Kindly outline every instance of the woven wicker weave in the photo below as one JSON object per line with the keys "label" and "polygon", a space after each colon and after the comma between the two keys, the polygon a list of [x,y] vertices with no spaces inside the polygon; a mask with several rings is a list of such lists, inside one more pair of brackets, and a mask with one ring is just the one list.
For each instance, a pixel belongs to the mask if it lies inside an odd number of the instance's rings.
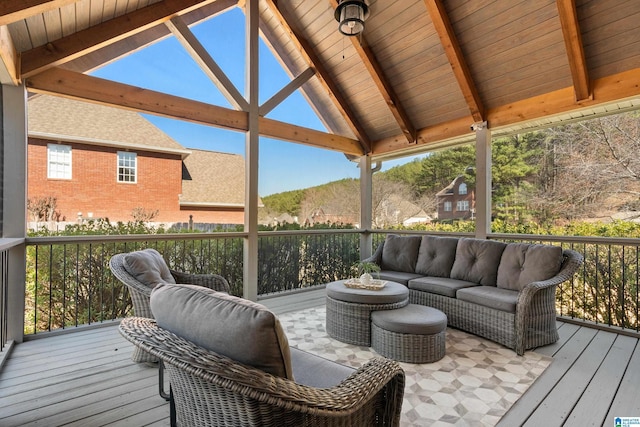
{"label": "woven wicker weave", "polygon": [[526,350],[556,342],[559,338],[556,326],[555,294],[557,285],[571,278],[583,262],[583,256],[576,251],[565,249],[563,253],[563,262],[559,273],[549,280],[530,283],[520,292],[517,302],[515,313],[510,313],[447,297],[411,289],[409,299],[411,303],[424,305],[436,308],[444,312],[448,319],[448,325],[484,337],[513,349],[521,356]]}
{"label": "woven wicker weave", "polygon": [[240,364],[228,358],[206,350],[157,326],[153,319],[137,318],[125,318],[120,325],[120,333],[136,346],[162,360],[169,372],[176,412],[176,424],[180,426],[297,426],[399,426],[405,379],[404,372],[395,361],[379,358],[373,359],[335,387],[320,389],[300,385],[290,380],[273,376],[257,369]]}
{"label": "woven wicker weave", "polygon": [[[127,286],[132,300],[135,315],[139,317],[154,318],[150,308],[150,296],[153,288],[139,281],[124,268],[124,258],[128,253],[121,253],[113,256],[110,260],[109,266],[114,276]],[[198,285],[219,291],[229,293],[230,288],[229,284],[225,278],[216,274],[192,274],[170,270],[172,275],[177,283],[186,284]],[[153,357],[146,353],[135,348],[131,358],[135,362],[157,362],[157,358]]]}
{"label": "woven wicker weave", "polygon": [[370,319],[372,311],[397,309],[406,306],[409,302],[408,298],[402,301],[394,303],[372,304],[346,302],[337,300],[327,296],[326,299],[326,329],[329,336],[343,342],[355,345],[365,346],[369,347],[371,344],[371,321]]}

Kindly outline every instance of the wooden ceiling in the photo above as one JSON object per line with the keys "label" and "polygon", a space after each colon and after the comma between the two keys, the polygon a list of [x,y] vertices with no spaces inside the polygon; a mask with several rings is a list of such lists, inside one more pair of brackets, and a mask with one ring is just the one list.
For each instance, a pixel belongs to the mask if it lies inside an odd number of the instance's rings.
{"label": "wooden ceiling", "polygon": [[[293,79],[291,84],[260,108],[259,128],[262,135],[359,155],[369,153],[376,159],[419,153],[474,139],[471,124],[486,121],[494,136],[636,107],[640,102],[640,4],[637,0],[367,0],[371,11],[362,37],[347,37],[338,33],[334,13],[338,0],[259,0],[260,34]],[[4,0],[0,2],[0,78],[5,85],[25,83],[30,92],[55,94],[242,131],[247,129],[248,105],[238,89],[234,88],[191,32],[188,27],[235,7],[245,8],[246,0]],[[91,77],[85,73],[168,36],[176,36],[226,96],[235,109],[224,108]],[[299,88],[327,127],[327,134],[263,117],[284,97]]]}

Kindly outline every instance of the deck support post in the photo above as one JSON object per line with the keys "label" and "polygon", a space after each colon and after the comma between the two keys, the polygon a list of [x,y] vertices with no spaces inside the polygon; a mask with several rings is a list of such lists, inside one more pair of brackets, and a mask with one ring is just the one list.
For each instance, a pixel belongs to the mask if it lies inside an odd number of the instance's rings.
{"label": "deck support post", "polygon": [[[360,230],[371,230],[372,226],[372,180],[373,172],[371,166],[371,157],[367,155],[362,155],[359,160],[360,176]],[[372,253],[372,236],[370,232],[360,233],[360,259],[364,259],[370,257]]]}
{"label": "deck support post", "polygon": [[475,143],[476,151],[476,173],[475,206],[471,208],[475,210],[475,237],[481,239],[486,239],[491,232],[491,218],[492,196],[491,192],[492,184],[492,179],[491,172],[492,166],[491,143],[491,133],[485,120],[484,122],[473,124],[472,128],[476,133],[476,139]]}

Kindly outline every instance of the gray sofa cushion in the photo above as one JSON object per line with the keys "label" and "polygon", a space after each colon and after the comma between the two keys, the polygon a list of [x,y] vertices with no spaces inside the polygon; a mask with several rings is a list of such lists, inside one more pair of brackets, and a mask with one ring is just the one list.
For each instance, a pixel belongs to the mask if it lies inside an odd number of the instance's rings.
{"label": "gray sofa cushion", "polygon": [[457,291],[456,297],[460,300],[511,313],[515,313],[519,293],[518,291],[499,288],[492,286],[476,286],[478,287],[465,288]]}
{"label": "gray sofa cushion", "polygon": [[257,303],[199,286],[160,284],[151,293],[150,306],[158,325],[198,345],[239,362],[262,370],[276,376],[293,379],[288,340],[276,316],[265,307]]}
{"label": "gray sofa cushion", "polygon": [[407,286],[409,281],[415,278],[422,277],[422,275],[418,274],[399,271],[384,270],[373,274],[374,277],[383,280],[393,281]]}
{"label": "gray sofa cushion", "polygon": [[417,290],[454,298],[456,297],[456,292],[460,289],[476,286],[480,286],[479,284],[471,282],[447,278],[426,276],[428,277],[422,277],[410,280],[408,284],[409,289]]}
{"label": "gray sofa cushion", "polygon": [[381,262],[381,270],[390,270],[413,273],[415,272],[415,265],[421,240],[421,236],[401,236],[390,234],[386,237],[383,248]]}
{"label": "gray sofa cushion", "polygon": [[559,272],[563,260],[561,247],[555,246],[537,244],[517,243],[512,243],[507,246],[503,252],[498,270],[497,279],[497,287],[502,288],[516,290],[521,290],[529,283],[546,280],[551,278]]}
{"label": "gray sofa cushion", "polygon": [[506,245],[505,243],[495,241],[467,238],[460,238],[457,245],[456,256],[451,272],[451,278],[461,280],[472,282],[488,286],[496,286],[497,272],[501,257]]}
{"label": "gray sofa cushion", "polygon": [[159,283],[176,283],[161,254],[154,249],[149,248],[139,251],[131,252],[124,256],[123,261],[123,266],[126,271],[142,283],[151,287]]}
{"label": "gray sofa cushion", "polygon": [[386,331],[396,332],[401,334],[424,335],[430,335],[437,334],[445,330],[447,326],[447,316],[440,310],[430,307],[414,304],[410,304],[402,308],[391,310],[372,311],[371,318],[372,323]]}
{"label": "gray sofa cushion", "polygon": [[356,371],[355,369],[293,347],[290,348],[292,368],[296,383],[316,388],[329,388],[337,385]]}
{"label": "gray sofa cushion", "polygon": [[458,238],[431,236],[422,236],[421,243],[419,249],[418,256],[415,268],[415,272],[426,276],[445,277],[450,277],[451,270],[455,259],[456,250],[458,242]]}

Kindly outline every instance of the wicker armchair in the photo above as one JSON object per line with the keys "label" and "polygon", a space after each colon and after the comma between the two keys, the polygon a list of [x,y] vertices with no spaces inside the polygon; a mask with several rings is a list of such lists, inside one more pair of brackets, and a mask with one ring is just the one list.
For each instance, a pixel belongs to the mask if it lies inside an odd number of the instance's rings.
{"label": "wicker armchair", "polygon": [[[110,260],[110,268],[114,276],[127,286],[132,300],[134,312],[136,316],[150,318],[154,318],[150,308],[149,301],[151,292],[158,282],[154,283],[144,283],[139,280],[125,268],[125,257],[130,253],[121,253],[113,256]],[[192,274],[173,270],[169,270],[176,283],[185,284],[190,284],[202,286],[218,291],[230,293],[230,288],[228,281],[222,276],[215,274]],[[150,355],[145,352],[136,349],[132,356],[133,362],[157,362],[157,358]],[[147,249],[147,251],[152,251],[159,256],[161,256],[158,252],[152,249]]]}
{"label": "wicker armchair", "polygon": [[188,426],[342,426],[399,426],[405,379],[404,373],[397,362],[380,358],[373,359],[336,386],[328,388],[315,388],[298,384],[292,380],[272,375],[256,368],[250,367],[196,345],[158,326],[155,320],[137,317],[124,319],[120,326],[121,334],[140,349],[162,359],[169,374],[172,388],[171,425]]}

